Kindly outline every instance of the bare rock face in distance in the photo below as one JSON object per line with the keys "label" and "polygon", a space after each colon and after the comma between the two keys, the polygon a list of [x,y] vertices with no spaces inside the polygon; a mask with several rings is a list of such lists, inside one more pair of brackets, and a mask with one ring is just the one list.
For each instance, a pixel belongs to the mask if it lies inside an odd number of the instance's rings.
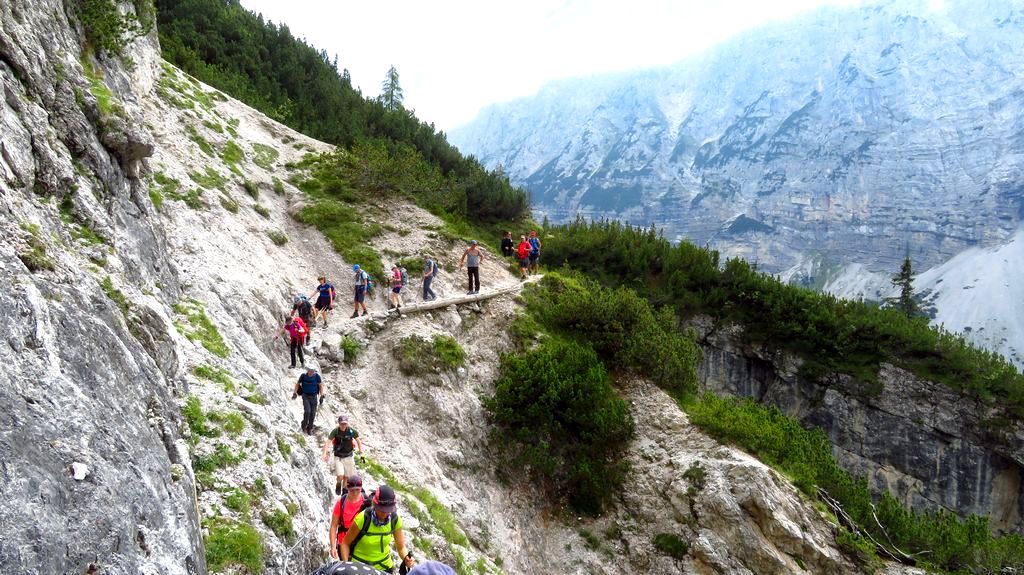
{"label": "bare rock face in distance", "polygon": [[873,270],[895,271],[907,251],[922,271],[972,246],[990,246],[1006,240],[1021,223],[1024,194],[1024,110],[1019,95],[1024,87],[1024,13],[1019,3],[1007,0],[950,0],[941,4],[912,0],[883,0],[855,8],[822,8],[792,21],[749,32],[669,68],[550,83],[534,97],[486,108],[472,123],[450,132],[451,141],[490,166],[502,165],[514,182],[530,189],[538,213],[560,222],[577,216],[606,217],[664,228],[669,238],[686,238],[759,263],[761,270],[780,273],[812,254],[838,264],[858,262]]}

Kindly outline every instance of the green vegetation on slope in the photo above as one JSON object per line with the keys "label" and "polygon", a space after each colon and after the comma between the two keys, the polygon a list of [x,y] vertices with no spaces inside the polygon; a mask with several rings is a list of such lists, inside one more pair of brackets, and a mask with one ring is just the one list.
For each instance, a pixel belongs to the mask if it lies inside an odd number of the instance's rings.
{"label": "green vegetation on slope", "polygon": [[293,36],[287,26],[276,26],[244,9],[238,0],[157,0],[158,26],[164,57],[197,78],[243,101],[279,121],[312,137],[347,148],[364,144],[386,155],[397,166],[413,152],[464,193],[465,202],[461,209],[444,208],[459,216],[481,221],[512,220],[526,215],[528,204],[525,192],[512,187],[502,174],[488,171],[475,158],[462,156],[433,126],[422,122],[399,104],[390,110],[377,100],[364,98],[351,84],[347,71],[341,72],[323,50],[318,51]]}
{"label": "green vegetation on slope", "polygon": [[865,303],[848,301],[785,284],[738,259],[729,259],[721,269],[717,253],[685,242],[673,246],[653,229],[642,229],[611,222],[592,223],[578,222],[548,229],[544,244],[547,261],[554,263],[565,262],[608,285],[627,285],[656,305],[671,305],[682,318],[704,313],[720,321],[734,321],[744,326],[744,336],[752,342],[796,354],[803,358],[802,375],[813,377],[837,373],[851,375],[864,384],[869,393],[875,389],[880,363],[889,362],[909,370],[922,377],[971,394],[994,404],[998,400],[1017,416],[1024,416],[1024,377],[1000,355],[970,346],[960,336],[928,326],[924,318],[910,318],[896,309],[884,309]]}
{"label": "green vegetation on slope", "polygon": [[916,513],[905,508],[886,491],[875,504],[865,479],[857,480],[839,466],[832,453],[828,438],[819,430],[804,430],[796,420],[786,417],[777,408],[761,406],[749,399],[721,398],[708,394],[687,405],[691,421],[719,440],[736,444],[786,474],[804,492],[815,498],[819,487],[838,501],[859,527],[892,552],[898,549],[911,554],[919,554],[921,564],[953,572],[978,573],[1000,573],[1005,568],[1024,565],[1024,539],[1016,535],[992,538],[987,518],[972,516],[962,520],[951,512]]}

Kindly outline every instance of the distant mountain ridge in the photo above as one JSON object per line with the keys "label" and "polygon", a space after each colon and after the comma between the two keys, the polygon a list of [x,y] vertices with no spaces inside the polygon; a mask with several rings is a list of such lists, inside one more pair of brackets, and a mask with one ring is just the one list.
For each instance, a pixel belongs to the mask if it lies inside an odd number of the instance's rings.
{"label": "distant mountain ridge", "polygon": [[874,271],[893,270],[908,252],[921,270],[941,263],[970,246],[997,246],[1011,237],[1024,217],[1024,11],[1018,1],[945,2],[942,10],[931,10],[927,1],[889,1],[855,9],[822,9],[789,23],[770,26],[739,37],[670,68],[552,83],[534,97],[487,108],[474,122],[449,134],[450,140],[491,167],[502,165],[513,182],[530,189],[536,211],[559,222],[579,214],[663,226],[671,237],[685,237],[758,262],[765,270],[781,272],[812,259],[836,265],[859,263]]}

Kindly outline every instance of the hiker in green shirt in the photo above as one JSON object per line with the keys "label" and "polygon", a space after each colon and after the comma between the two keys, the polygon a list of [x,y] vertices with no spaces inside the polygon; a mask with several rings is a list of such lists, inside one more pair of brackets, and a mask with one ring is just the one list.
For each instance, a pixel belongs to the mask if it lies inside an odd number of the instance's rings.
{"label": "hiker in green shirt", "polygon": [[405,545],[402,523],[396,511],[396,498],[394,490],[386,485],[381,485],[373,496],[372,505],[354,517],[352,524],[341,543],[341,560],[346,561],[351,560],[367,564],[387,573],[395,573],[391,552],[391,544],[393,539],[400,557],[410,569],[415,564]]}

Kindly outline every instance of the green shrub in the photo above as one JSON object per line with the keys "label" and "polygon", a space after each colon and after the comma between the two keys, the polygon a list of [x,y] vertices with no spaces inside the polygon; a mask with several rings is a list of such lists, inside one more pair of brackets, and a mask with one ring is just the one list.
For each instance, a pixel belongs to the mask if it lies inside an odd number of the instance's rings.
{"label": "green shrub", "polygon": [[282,232],[278,230],[267,230],[267,235],[275,245],[280,246],[285,245],[288,241],[288,237]]}
{"label": "green shrub", "polygon": [[219,133],[223,133],[224,131],[223,127],[219,122],[208,120],[203,120],[202,124],[209,129],[214,132]]}
{"label": "green shrub", "polygon": [[228,372],[224,369],[203,364],[194,367],[192,372],[195,376],[212,382],[221,384],[225,392],[230,393],[234,393],[236,388],[235,383]]}
{"label": "green shrub", "polygon": [[224,500],[225,506],[232,510],[246,515],[249,513],[251,506],[251,496],[247,492],[237,488],[233,488],[226,496]]}
{"label": "green shrub", "polygon": [[149,192],[149,196],[153,205],[155,209],[159,212],[164,200],[164,196],[158,188],[150,187]]}
{"label": "green shrub", "polygon": [[219,436],[220,432],[218,429],[207,424],[206,414],[203,411],[199,398],[191,394],[187,399],[185,405],[182,409],[182,414],[193,436],[192,442],[195,443],[199,437],[214,437]]}
{"label": "green shrub", "polygon": [[528,289],[525,293],[528,309],[538,322],[568,337],[579,337],[592,344],[595,350],[611,367],[632,369],[678,397],[692,393],[696,388],[696,366],[700,353],[692,334],[679,333],[674,312],[667,307],[659,310],[628,288],[609,289],[581,276],[570,276],[549,272],[541,282],[541,286]]}
{"label": "green shrub", "polygon": [[270,210],[265,207],[259,204],[254,204],[253,208],[258,214],[267,219],[271,218],[270,217]]}
{"label": "green shrub", "polygon": [[463,364],[465,359],[465,352],[455,339],[446,335],[437,334],[429,341],[418,335],[404,337],[392,351],[399,362],[399,369],[404,375],[420,376],[436,372],[445,369],[454,369]]}
{"label": "green shrub", "polygon": [[665,554],[678,560],[684,559],[688,551],[688,543],[674,534],[660,533],[654,537],[653,542],[655,548]]}
{"label": "green shrub", "polygon": [[46,253],[46,248],[45,243],[41,239],[38,225],[21,222],[20,227],[29,233],[28,246],[27,250],[19,251],[18,257],[31,272],[43,271],[46,270],[51,271],[55,269],[55,265],[52,260]]}
{"label": "green shrub", "polygon": [[217,519],[210,522],[207,535],[204,539],[207,565],[210,571],[221,572],[234,565],[242,566],[250,573],[262,573],[264,569],[263,556],[263,541],[258,531],[248,524],[222,519]]}
{"label": "green shrub", "polygon": [[244,430],[245,424],[244,418],[238,413],[228,413],[216,411],[211,411],[208,415],[209,420],[220,424],[227,433],[232,436],[237,436]]}
{"label": "green shrub", "polygon": [[341,339],[340,346],[344,353],[344,363],[351,364],[355,363],[360,351],[361,347],[358,341],[354,338],[347,334]]}
{"label": "green shrub", "polygon": [[259,196],[259,189],[258,185],[254,182],[250,180],[244,180],[243,186],[247,194],[255,200],[258,200]]}
{"label": "green shrub", "polygon": [[274,192],[278,195],[282,195],[285,193],[284,184],[278,177],[274,176],[272,179]]}
{"label": "green shrub", "polygon": [[292,517],[288,512],[277,509],[271,512],[262,512],[261,517],[264,524],[279,538],[289,541],[294,536],[294,530]]}
{"label": "green shrub", "polygon": [[624,479],[626,468],[620,456],[621,448],[633,436],[634,426],[625,401],[617,394],[597,354],[590,348],[573,341],[551,338],[545,340],[535,349],[520,356],[503,356],[494,395],[483,402],[498,428],[493,433],[494,444],[502,451],[506,469],[528,469],[533,479],[545,489],[544,500],[567,499],[572,508],[585,513],[597,513],[609,496]]}
{"label": "green shrub", "polygon": [[212,454],[193,456],[193,469],[197,475],[201,473],[210,473],[223,468],[235,465],[244,459],[244,455],[240,453],[236,454],[232,453],[229,447],[223,444],[218,444]]}
{"label": "green shrub", "polygon": [[257,165],[266,170],[272,170],[274,162],[276,162],[279,156],[279,152],[275,148],[259,143],[253,143],[252,145],[255,155],[253,160]]}
{"label": "green shrub", "polygon": [[174,305],[174,309],[177,313],[185,316],[188,326],[176,322],[175,325],[182,334],[191,341],[197,341],[205,348],[216,356],[225,358],[229,355],[230,351],[226,344],[214,325],[207,316],[201,303],[195,300],[183,300]]}
{"label": "green shrub", "polygon": [[78,16],[82,24],[88,45],[98,51],[107,53],[114,56],[123,56],[124,48],[133,40],[148,33],[152,28],[154,21],[151,5],[147,5],[146,1],[136,3],[136,13],[128,13],[122,14],[114,0],[80,0],[76,3]]}

